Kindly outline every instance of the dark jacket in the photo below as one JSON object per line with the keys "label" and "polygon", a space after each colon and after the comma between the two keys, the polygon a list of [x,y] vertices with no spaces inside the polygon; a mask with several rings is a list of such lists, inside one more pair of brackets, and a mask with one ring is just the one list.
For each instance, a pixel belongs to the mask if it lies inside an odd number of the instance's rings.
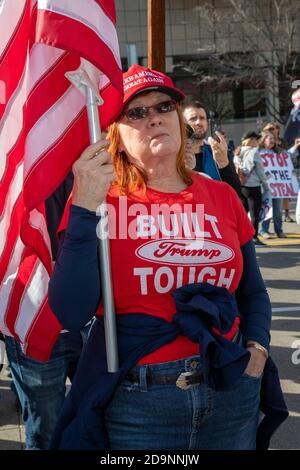
{"label": "dark jacket", "polygon": [[59,246],[59,242],[56,233],[58,228],[69,196],[72,190],[73,182],[73,175],[71,171],[65,179],[61,184],[54,192],[45,202],[46,215],[47,227],[51,243],[52,259],[56,261]]}

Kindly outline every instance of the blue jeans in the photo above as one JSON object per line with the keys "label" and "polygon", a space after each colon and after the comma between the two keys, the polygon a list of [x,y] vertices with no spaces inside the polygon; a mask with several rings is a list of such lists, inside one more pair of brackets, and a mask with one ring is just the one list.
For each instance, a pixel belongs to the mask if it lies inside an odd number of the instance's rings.
{"label": "blue jeans", "polygon": [[87,336],[88,328],[86,327],[80,332],[66,332],[60,334],[52,352],[50,359],[46,362],[41,362],[33,359],[23,354],[19,344],[14,338],[6,336],[5,340],[7,355],[13,379],[22,409],[22,416],[25,424],[26,436],[26,449],[37,450],[45,450],[49,448],[53,432],[64,400],[66,388],[66,380],[69,375],[71,380],[74,375],[79,357]]}
{"label": "blue jeans", "polygon": [[[273,216],[274,230],[277,235],[280,235],[282,232],[282,212],[283,204],[282,199],[277,198],[272,200]],[[269,230],[270,222],[271,218],[267,220],[262,222],[261,234],[262,233],[267,233]]]}
{"label": "blue jeans", "polygon": [[106,410],[106,423],[112,450],[238,450],[251,450],[256,448],[256,429],[258,424],[260,388],[261,380],[244,374],[232,389],[224,392],[215,392],[204,383],[193,385],[189,390],[183,390],[175,385],[148,384],[147,375],[154,376],[180,375],[183,371],[201,371],[200,356],[196,356],[185,359],[157,364],[141,366],[136,366],[132,371],[139,375],[139,383],[125,379],[118,388],[111,403]]}

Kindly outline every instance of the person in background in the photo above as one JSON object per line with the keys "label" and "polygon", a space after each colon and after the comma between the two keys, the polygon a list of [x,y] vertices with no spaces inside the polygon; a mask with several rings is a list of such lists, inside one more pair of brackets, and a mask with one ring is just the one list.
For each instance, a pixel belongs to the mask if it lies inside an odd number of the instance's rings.
{"label": "person in background", "polygon": [[[272,198],[273,220],[275,233],[278,238],[286,238],[286,234],[283,232],[282,223],[282,198]],[[259,140],[259,151],[264,152],[267,150],[277,153],[276,141],[274,135],[270,132],[263,131]],[[264,239],[268,239],[272,237],[272,235],[269,231],[270,221],[272,219],[262,220],[260,234]]]}
{"label": "person in background", "polygon": [[[229,184],[237,193],[240,198],[242,197],[240,184],[232,160],[231,151],[228,151],[227,138],[222,131],[216,131],[216,138],[210,136],[207,141],[205,140],[208,132],[208,111],[204,105],[197,101],[183,105],[183,115],[186,123],[190,125],[194,131],[192,142],[187,150],[192,150],[196,157],[196,164],[193,170],[207,174],[214,179],[223,181]],[[219,139],[219,142],[215,139]]]}
{"label": "person in background", "polygon": [[275,139],[277,149],[282,150],[286,150],[288,149],[288,145],[286,141],[280,136],[280,133],[281,129],[279,124],[275,122],[269,122],[263,127],[262,131],[264,132],[268,132],[272,133]]}
{"label": "person in background", "polygon": [[250,212],[250,216],[255,232],[253,240],[255,245],[265,245],[258,237],[259,215],[262,203],[262,192],[268,191],[269,189],[262,162],[258,149],[258,143],[259,135],[253,131],[249,131],[242,137],[241,146],[236,149],[234,160],[236,167],[241,171],[244,176],[244,180],[242,184],[242,195],[244,196],[246,203],[245,210]]}
{"label": "person in background", "polygon": [[[6,351],[15,391],[18,397],[21,407],[23,420],[25,424],[25,436],[26,450],[48,450],[66,392],[66,381],[67,377],[72,381],[79,357],[88,332],[89,325],[83,327],[81,331],[62,331],[57,340],[48,361],[42,362],[34,359],[24,354],[18,341],[10,336],[5,336]],[[73,176],[71,172],[64,181],[45,202],[47,227],[51,243],[52,259],[56,260],[58,252],[58,241],[56,234],[64,209],[73,185]]]}
{"label": "person in background", "polygon": [[[273,122],[269,122],[263,129],[263,131],[272,133],[275,139],[276,147],[276,152],[279,153],[287,149],[292,159],[293,163],[295,163],[295,160],[299,154],[300,139],[296,139],[293,146],[289,149],[287,143],[280,135],[280,124]],[[290,202],[288,198],[283,198],[283,208],[285,212],[284,219],[285,222],[295,222],[292,218],[289,213],[290,206]]]}
{"label": "person in background", "polygon": [[[124,75],[124,102],[119,117],[110,127],[107,140],[101,140],[87,148],[73,166],[74,184],[71,203],[66,210],[59,230],[65,235],[61,238],[59,254],[49,286],[49,304],[63,326],[73,331],[79,330],[96,312],[96,317],[54,436],[52,449],[110,449],[114,450],[143,449],[255,449],[261,381],[269,349],[271,306],[257,263],[252,239],[254,230],[235,191],[226,184],[186,168],[184,160],[186,132],[180,105],[184,95],[165,74],[135,64]],[[114,298],[117,321],[120,367],[116,373],[108,373],[103,330],[103,310],[96,230],[99,218],[96,212],[103,199],[117,217],[108,218]],[[114,228],[125,222],[128,230],[127,236],[121,236]],[[126,198],[127,212],[120,208],[120,196]],[[179,234],[175,218],[182,221]],[[188,224],[199,216],[199,224]],[[170,209],[173,228],[170,233]]]}

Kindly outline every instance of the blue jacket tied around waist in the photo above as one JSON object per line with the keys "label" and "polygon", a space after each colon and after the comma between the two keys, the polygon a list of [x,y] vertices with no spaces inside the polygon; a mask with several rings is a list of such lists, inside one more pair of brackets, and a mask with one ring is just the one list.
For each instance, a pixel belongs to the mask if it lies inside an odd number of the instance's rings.
{"label": "blue jacket tied around waist", "polygon": [[94,323],[86,346],[82,354],[71,390],[66,399],[53,439],[52,448],[61,449],[101,450],[109,449],[109,441],[105,427],[104,410],[113,397],[115,390],[131,368],[144,356],[175,339],[179,334],[183,334],[195,342],[199,342],[205,380],[214,390],[226,390],[233,386],[241,376],[246,367],[251,354],[242,347],[212,332],[212,327],[217,328],[221,333],[225,333],[230,329],[237,314],[237,308],[234,296],[225,289],[206,284],[199,283],[183,286],[173,293],[177,309],[172,324],[161,318],[139,313],[118,315],[118,338],[120,369],[114,374],[107,372],[103,318],[97,318]]}

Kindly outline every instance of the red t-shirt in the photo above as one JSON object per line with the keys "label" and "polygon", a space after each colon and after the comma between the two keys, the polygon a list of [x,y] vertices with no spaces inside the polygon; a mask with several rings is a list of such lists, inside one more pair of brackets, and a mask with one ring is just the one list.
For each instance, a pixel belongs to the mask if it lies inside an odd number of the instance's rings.
{"label": "red t-shirt", "polygon": [[[242,275],[243,263],[240,247],[253,237],[254,230],[241,203],[233,189],[225,183],[215,181],[198,174],[193,174],[193,184],[179,193],[166,193],[147,188],[145,195],[140,190],[128,197],[118,195],[118,191],[113,186],[107,197],[107,204],[109,212],[109,229],[114,299],[117,314],[141,312],[161,317],[171,322],[175,312],[175,303],[171,294],[176,288],[189,283],[207,282],[220,287],[225,287],[231,293],[235,291]],[[183,336],[179,336],[171,343],[165,345],[142,359],[139,364],[147,364],[175,360],[199,353],[199,346]],[[237,321],[227,337],[232,338],[237,326]],[[65,217],[61,229],[67,226]],[[103,314],[100,307],[98,314]]]}

